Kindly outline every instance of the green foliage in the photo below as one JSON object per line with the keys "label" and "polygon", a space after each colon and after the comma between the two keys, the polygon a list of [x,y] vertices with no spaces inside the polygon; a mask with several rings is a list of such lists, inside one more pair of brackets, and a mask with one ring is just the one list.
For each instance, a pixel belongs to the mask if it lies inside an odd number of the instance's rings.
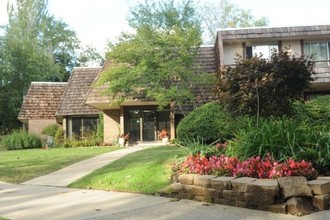
{"label": "green foliage", "polygon": [[330,128],[330,95],[327,95],[323,96],[319,96],[314,99],[304,102],[294,102],[295,117],[298,120],[302,120],[307,121],[309,125],[319,129],[326,128],[328,131]]}
{"label": "green foliage", "polygon": [[69,148],[84,147],[89,147],[98,146],[100,143],[100,139],[99,141],[96,137],[96,133],[94,132],[88,132],[90,133],[85,133],[84,136],[85,136],[84,139],[78,139],[74,137],[73,138],[64,140],[63,145],[61,145],[65,148]]}
{"label": "green foliage", "polygon": [[312,79],[312,74],[314,74],[314,63],[302,57],[297,58],[285,51],[277,53],[273,53],[270,60],[263,59],[261,55],[253,57],[249,59],[244,59],[241,57],[237,57],[236,63],[235,67],[228,66],[221,70],[217,73],[216,90],[219,99],[230,111],[237,115],[244,115],[246,114],[259,117],[260,116],[266,117],[273,116],[292,115],[294,111],[292,103],[296,100],[300,100],[303,90],[309,86]]}
{"label": "green foliage", "polygon": [[34,148],[40,148],[42,145],[41,139],[37,136],[33,134],[31,134],[23,130],[17,130],[15,131],[14,131],[10,134],[3,137],[0,142],[0,145],[2,149],[13,150],[27,149]]}
{"label": "green foliage", "polygon": [[123,33],[119,38],[119,42],[115,45],[111,45],[107,57],[112,62],[100,77],[99,85],[107,84],[108,88],[108,93],[115,101],[120,102],[137,97],[143,97],[156,101],[160,108],[167,106],[172,102],[179,106],[189,101],[193,100],[193,95],[191,85],[202,80],[200,74],[196,74],[191,67],[195,60],[198,47],[201,42],[201,31],[199,23],[199,19],[193,6],[191,0],[179,1],[169,0],[171,1],[146,1],[137,5],[130,10],[129,23],[135,32],[134,34]]}
{"label": "green foliage", "polygon": [[29,86],[32,81],[62,81],[67,79],[69,75],[68,73],[76,64],[76,51],[79,46],[79,41],[76,36],[74,31],[70,30],[67,24],[60,20],[56,19],[48,13],[47,8],[48,0],[18,0],[8,2],[8,24],[3,29],[3,36],[0,36],[0,58],[1,62],[0,67],[0,119],[0,133],[8,133],[13,129],[19,126],[17,116],[23,100],[22,99],[27,91]]}
{"label": "green foliage", "polygon": [[239,8],[239,6],[231,3],[230,0],[223,0],[219,1],[203,1],[203,5],[201,5],[200,12],[202,19],[202,24],[204,28],[204,32],[206,36],[204,37],[207,44],[214,44],[215,40],[215,37],[217,30],[222,29],[229,28],[248,27],[263,26],[267,26],[269,22],[266,17],[262,17],[258,19],[253,16],[251,10],[246,10]]}
{"label": "green foliage", "polygon": [[98,125],[97,123],[96,139],[99,143],[102,143],[104,140],[104,116],[102,112],[99,116]]}
{"label": "green foliage", "polygon": [[226,152],[227,155],[237,157],[242,160],[258,155],[262,157],[270,153],[273,158],[280,161],[284,161],[290,158],[298,160],[304,160],[313,162],[314,166],[319,170],[330,165],[330,159],[329,155],[330,149],[330,136],[328,132],[321,132],[314,129],[306,124],[287,118],[272,118],[261,120],[257,128],[252,122],[248,128],[242,129],[237,133],[235,138],[229,142]]}
{"label": "green foliage", "polygon": [[184,155],[190,155],[194,156],[199,155],[208,158],[212,156],[218,156],[225,153],[225,151],[227,143],[218,143],[205,144],[202,140],[196,139],[198,140],[194,140],[188,139],[183,142],[177,141],[175,144],[183,148],[185,151]]}
{"label": "green foliage", "polygon": [[44,128],[41,133],[44,135],[51,136],[51,137],[55,137],[58,130],[60,128],[59,125],[55,124],[51,124],[53,125],[50,125]]}
{"label": "green foliage", "polygon": [[217,141],[224,141],[232,138],[234,131],[236,127],[236,122],[231,116],[228,112],[224,111],[223,107],[219,103],[215,102],[211,102],[204,105],[198,108],[191,112],[181,120],[177,128],[177,138],[182,142],[189,142],[189,140],[196,140],[199,142],[203,141],[208,144]]}
{"label": "green foliage", "polygon": [[58,146],[62,146],[62,145],[64,141],[64,129],[61,127],[59,127],[54,137],[55,139],[55,145]]}

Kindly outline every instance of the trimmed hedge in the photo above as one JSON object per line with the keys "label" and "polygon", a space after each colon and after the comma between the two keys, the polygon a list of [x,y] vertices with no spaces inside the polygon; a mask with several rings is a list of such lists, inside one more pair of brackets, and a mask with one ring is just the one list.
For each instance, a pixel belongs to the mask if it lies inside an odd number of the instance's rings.
{"label": "trimmed hedge", "polygon": [[220,104],[216,102],[210,102],[212,103],[207,103],[191,112],[181,120],[177,128],[177,136],[178,140],[184,142],[194,140],[201,141],[205,143],[211,143],[217,141],[225,141],[229,139],[233,138],[233,132],[236,126],[235,121],[228,112],[226,112]]}

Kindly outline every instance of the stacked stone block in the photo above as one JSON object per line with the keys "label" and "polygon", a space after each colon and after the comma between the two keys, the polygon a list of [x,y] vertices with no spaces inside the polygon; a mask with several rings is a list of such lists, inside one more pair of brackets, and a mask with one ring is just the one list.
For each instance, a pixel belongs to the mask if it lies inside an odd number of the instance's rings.
{"label": "stacked stone block", "polygon": [[296,215],[308,214],[314,211],[313,209],[322,210],[328,209],[329,205],[330,181],[330,177],[321,177],[316,180],[309,181],[304,177],[285,177],[277,179],[260,179],[245,177],[240,178],[228,177],[218,177],[211,175],[183,174],[178,177],[179,183],[172,183],[172,191],[177,194],[178,198],[195,200],[205,202],[213,202],[218,204],[257,209],[279,213],[288,213]]}
{"label": "stacked stone block", "polygon": [[313,180],[308,182],[308,184],[310,187],[314,196],[313,197],[313,207],[319,210],[324,210],[328,209],[329,201],[330,185],[330,181],[319,179],[315,180]]}

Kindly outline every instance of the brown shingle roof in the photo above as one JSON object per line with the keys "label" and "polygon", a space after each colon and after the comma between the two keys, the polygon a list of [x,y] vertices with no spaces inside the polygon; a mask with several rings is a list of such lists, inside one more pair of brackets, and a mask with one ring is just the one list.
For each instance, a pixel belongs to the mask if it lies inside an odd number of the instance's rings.
{"label": "brown shingle roof", "polygon": [[55,116],[59,103],[67,85],[67,83],[45,82],[32,82],[26,95],[23,101],[23,103],[19,113],[18,118],[20,121],[31,119],[48,119],[55,118]]}
{"label": "brown shingle roof", "polygon": [[[201,46],[198,50],[196,61],[193,66],[194,70],[200,73],[208,73],[212,74],[216,72],[215,55],[215,46]],[[90,91],[86,100],[86,104],[93,106],[105,106],[111,107],[109,105],[110,101],[111,103],[111,98],[101,92],[106,90],[106,85],[100,87],[94,86]],[[196,98],[195,103],[198,107],[199,106],[214,99],[213,93],[211,88],[202,84],[196,84],[193,89],[193,92]],[[187,105],[180,109],[182,110],[177,109],[176,111],[177,113],[183,111],[183,113],[193,110],[193,105]],[[139,101],[144,101],[140,99],[145,99],[145,96],[141,96],[141,98],[133,97],[132,100]],[[96,78],[95,82],[98,80]]]}
{"label": "brown shingle roof", "polygon": [[57,116],[76,115],[92,115],[99,114],[100,111],[85,104],[85,100],[93,82],[96,77],[101,70],[101,68],[78,67],[73,69],[73,71],[69,79],[67,88],[64,93],[56,114]]}
{"label": "brown shingle roof", "polygon": [[[216,60],[215,47],[213,46],[201,46],[198,50],[196,61],[194,65],[194,70],[202,74],[208,73],[211,74],[215,74],[216,70]],[[194,105],[192,104],[186,104],[186,105],[179,108],[178,107],[174,109],[175,114],[185,114],[191,111],[196,107],[200,106],[208,102],[215,100],[215,96],[214,96],[212,88],[208,85],[200,84],[195,84],[193,88],[193,93],[195,97],[195,101]]]}
{"label": "brown shingle roof", "polygon": [[230,29],[226,29],[218,31],[217,35],[221,34],[223,40],[232,40],[239,39],[237,40],[248,39],[273,38],[278,38],[276,39],[285,38],[298,38],[302,36],[306,37],[316,35],[330,35],[330,25],[317,25],[315,26],[306,26],[284,27],[269,27],[267,28],[263,27],[259,28],[254,27],[254,28]]}

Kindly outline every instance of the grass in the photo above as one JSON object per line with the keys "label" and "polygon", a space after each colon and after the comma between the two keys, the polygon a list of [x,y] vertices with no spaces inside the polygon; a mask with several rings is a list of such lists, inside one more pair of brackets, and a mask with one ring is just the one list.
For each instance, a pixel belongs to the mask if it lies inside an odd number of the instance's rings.
{"label": "grass", "polygon": [[163,190],[170,185],[171,167],[172,163],[177,159],[176,155],[182,155],[183,151],[182,148],[170,146],[150,148],[130,154],[96,171],[69,185],[69,187],[76,188],[83,188],[105,190],[130,192],[134,192],[148,194],[154,194]]}
{"label": "grass", "polygon": [[20,183],[34,178],[60,169],[64,167],[85,159],[89,158],[93,156],[112,151],[119,148],[113,147],[87,147],[85,148],[51,148],[46,150],[42,149],[17,150],[13,151],[0,151],[0,181],[11,183]]}

